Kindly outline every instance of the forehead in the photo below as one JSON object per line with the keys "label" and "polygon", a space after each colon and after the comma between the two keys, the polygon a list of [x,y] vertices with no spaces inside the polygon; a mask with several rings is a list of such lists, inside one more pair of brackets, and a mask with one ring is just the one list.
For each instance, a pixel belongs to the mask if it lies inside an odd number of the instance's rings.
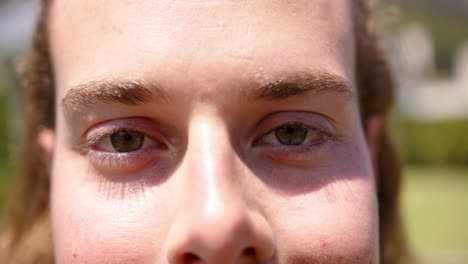
{"label": "forehead", "polygon": [[56,0],[52,7],[50,24],[52,52],[58,86],[67,87],[97,78],[103,78],[129,76],[141,78],[153,76],[160,81],[174,79],[174,73],[187,80],[206,79],[222,81],[222,78],[235,79],[240,75],[261,73],[266,74],[285,71],[292,69],[315,69],[324,70],[344,77],[353,83],[353,58],[354,54],[352,24],[351,0],[295,0],[212,0],[150,0],[146,1]]}

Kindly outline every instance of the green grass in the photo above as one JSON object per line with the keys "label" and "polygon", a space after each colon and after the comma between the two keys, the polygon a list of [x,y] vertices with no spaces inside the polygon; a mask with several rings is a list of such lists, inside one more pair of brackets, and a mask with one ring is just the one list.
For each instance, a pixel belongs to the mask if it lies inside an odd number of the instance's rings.
{"label": "green grass", "polygon": [[403,214],[410,243],[417,254],[421,254],[427,259],[427,263],[468,263],[468,168],[432,167],[410,167],[406,171],[402,197],[403,205]]}

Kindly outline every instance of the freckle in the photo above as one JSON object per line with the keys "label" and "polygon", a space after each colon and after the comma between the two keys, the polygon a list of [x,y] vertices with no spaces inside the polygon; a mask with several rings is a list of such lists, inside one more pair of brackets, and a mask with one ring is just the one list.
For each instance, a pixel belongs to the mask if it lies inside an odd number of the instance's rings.
{"label": "freckle", "polygon": [[76,259],[78,256],[76,253],[73,253],[73,259]]}

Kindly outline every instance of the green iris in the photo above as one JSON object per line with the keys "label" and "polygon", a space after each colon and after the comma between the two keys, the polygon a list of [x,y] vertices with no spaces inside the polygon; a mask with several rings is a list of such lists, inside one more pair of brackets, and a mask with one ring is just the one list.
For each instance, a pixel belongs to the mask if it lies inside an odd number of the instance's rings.
{"label": "green iris", "polygon": [[112,145],[115,149],[116,151],[121,152],[128,152],[135,151],[139,149],[143,146],[144,140],[144,135],[140,133],[136,132],[120,131],[122,132],[117,132],[112,134],[110,138],[111,140]]}
{"label": "green iris", "polygon": [[298,145],[304,142],[308,134],[308,128],[302,125],[298,125],[292,124],[291,125],[287,125],[280,127],[275,130],[275,135],[277,139],[281,144],[286,145]]}

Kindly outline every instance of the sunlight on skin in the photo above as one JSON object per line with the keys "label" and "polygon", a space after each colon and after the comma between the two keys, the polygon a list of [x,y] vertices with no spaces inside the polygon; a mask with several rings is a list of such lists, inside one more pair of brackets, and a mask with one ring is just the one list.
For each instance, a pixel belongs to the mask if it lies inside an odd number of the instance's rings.
{"label": "sunlight on skin", "polygon": [[[365,138],[356,96],[354,74],[354,41],[350,1],[309,0],[305,1],[267,0],[237,1],[115,1],[55,0],[51,12],[51,46],[57,91],[57,126],[52,139],[47,134],[41,139],[45,145],[54,143],[52,177],[52,219],[54,246],[57,263],[333,263],[379,263],[378,226],[376,189],[372,163],[375,140]],[[140,80],[166,92],[168,100],[119,100],[120,92],[110,86],[97,87],[93,94],[115,95],[112,101],[86,100],[86,94],[71,93],[72,88],[99,80]],[[347,84],[350,92],[346,97],[336,89],[315,90],[299,93],[301,78],[285,78],[283,74],[292,72],[297,77],[304,72],[317,77],[310,82],[322,85]],[[258,84],[258,76],[268,77],[268,83],[277,84],[287,79],[291,81],[268,90],[269,96],[245,101],[246,91]],[[277,129],[287,127],[295,143],[306,128],[308,142],[288,145],[278,141]],[[126,152],[103,151],[100,145],[109,148],[113,134],[132,132],[119,138]],[[71,114],[63,100],[71,96],[84,106]],[[369,137],[378,137],[379,119],[367,125]],[[143,147],[132,148],[135,133],[145,137]]]}

